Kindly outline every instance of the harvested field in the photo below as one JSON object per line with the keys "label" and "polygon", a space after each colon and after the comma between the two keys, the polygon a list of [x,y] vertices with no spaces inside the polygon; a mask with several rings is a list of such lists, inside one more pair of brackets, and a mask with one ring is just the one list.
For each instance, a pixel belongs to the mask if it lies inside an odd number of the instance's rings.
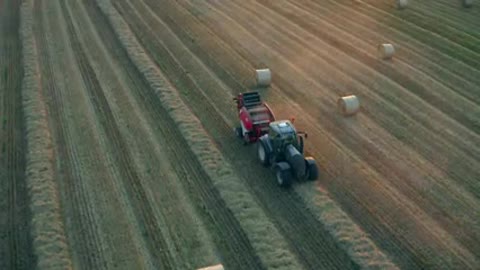
{"label": "harvested field", "polygon": [[[227,269],[479,269],[480,257],[480,23],[478,7],[466,9],[445,0],[410,1],[405,9],[397,9],[394,2],[375,0],[226,1],[164,0],[0,0],[0,179],[0,259],[0,269],[188,269],[195,269],[220,263]],[[232,130],[239,125],[233,96],[249,89],[258,90],[280,120],[294,116],[297,129],[307,131],[306,152],[317,160],[321,178],[315,182],[297,182],[288,190],[277,186],[274,173],[258,163],[255,145],[244,146]],[[338,112],[337,98],[354,94],[360,99],[361,109],[349,118]],[[272,71],[271,86],[255,89],[255,69],[268,68]],[[378,57],[378,44],[393,43],[396,53],[390,60]]]}
{"label": "harvested field", "polygon": [[20,7],[21,1],[13,0],[0,1],[0,118],[1,122],[0,135],[0,203],[0,256],[0,269],[30,269],[35,263],[32,247],[32,240],[29,234],[30,230],[31,218],[29,206],[30,200],[27,191],[25,176],[26,161],[25,152],[26,147],[24,117],[22,107],[22,80],[24,71],[22,64],[22,45],[20,39]]}

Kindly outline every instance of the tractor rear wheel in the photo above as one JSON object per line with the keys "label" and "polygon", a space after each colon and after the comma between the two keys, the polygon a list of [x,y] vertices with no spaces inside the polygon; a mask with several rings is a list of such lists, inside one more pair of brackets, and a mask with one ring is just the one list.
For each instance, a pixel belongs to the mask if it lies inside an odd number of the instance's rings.
{"label": "tractor rear wheel", "polygon": [[307,167],[307,180],[312,181],[314,181],[318,179],[319,175],[319,173],[317,165],[315,160],[311,157],[306,157],[305,160]]}
{"label": "tractor rear wheel", "polygon": [[277,184],[282,187],[290,187],[292,182],[292,172],[290,168],[286,169],[281,167],[282,166],[277,166],[276,170],[276,174]]}
{"label": "tractor rear wheel", "polygon": [[270,153],[267,149],[264,142],[261,140],[259,140],[257,144],[257,154],[260,161],[262,165],[266,167],[270,165]]}

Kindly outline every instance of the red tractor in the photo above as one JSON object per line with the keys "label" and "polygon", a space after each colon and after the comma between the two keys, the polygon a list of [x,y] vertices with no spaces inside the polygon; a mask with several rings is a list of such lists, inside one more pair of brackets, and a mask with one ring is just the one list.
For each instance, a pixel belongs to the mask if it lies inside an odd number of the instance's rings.
{"label": "red tractor", "polygon": [[268,133],[269,129],[269,124],[275,120],[275,116],[270,108],[266,103],[262,101],[258,92],[247,92],[241,93],[234,99],[236,101],[239,112],[240,126],[235,129],[235,132],[238,137],[243,139],[246,144],[257,141],[261,136]]}

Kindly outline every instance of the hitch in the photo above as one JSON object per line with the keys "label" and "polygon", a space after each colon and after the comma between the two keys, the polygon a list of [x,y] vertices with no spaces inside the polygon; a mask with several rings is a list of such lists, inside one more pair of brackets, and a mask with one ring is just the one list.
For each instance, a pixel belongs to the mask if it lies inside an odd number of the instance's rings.
{"label": "hitch", "polygon": [[303,131],[298,131],[297,134],[302,135],[304,135],[305,139],[309,138],[308,137],[308,133],[307,133]]}

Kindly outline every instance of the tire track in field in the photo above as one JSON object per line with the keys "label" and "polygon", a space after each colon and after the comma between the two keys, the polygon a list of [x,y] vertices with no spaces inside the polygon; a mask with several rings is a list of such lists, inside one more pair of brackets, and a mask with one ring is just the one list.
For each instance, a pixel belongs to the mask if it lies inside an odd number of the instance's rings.
{"label": "tire track in field", "polygon": [[200,164],[184,139],[173,121],[168,115],[155,93],[151,90],[148,83],[142,74],[137,70],[125,51],[110,25],[96,4],[89,0],[87,4],[90,16],[94,21],[106,47],[111,49],[127,72],[128,78],[132,85],[131,89],[136,98],[145,105],[144,112],[150,119],[149,123],[156,123],[154,128],[160,133],[158,138],[168,142],[166,152],[172,162],[179,165],[174,167],[175,172],[196,204],[197,208],[208,220],[209,227],[215,232],[213,237],[226,266],[236,270],[240,265],[252,269],[262,269],[261,264],[245,234],[236,220],[228,209]]}
{"label": "tire track in field", "polygon": [[45,7],[45,2],[39,0],[34,2],[34,9],[36,16],[35,21],[37,22],[34,27],[38,48],[39,49],[42,83],[46,92],[51,101],[49,105],[49,114],[52,120],[56,143],[55,148],[62,160],[60,170],[56,175],[63,180],[65,196],[68,200],[65,207],[75,210],[68,214],[73,216],[75,221],[72,224],[75,232],[82,232],[82,234],[74,234],[73,238],[78,249],[76,254],[80,254],[83,262],[90,268],[102,269],[101,258],[102,254],[101,250],[98,246],[98,236],[95,231],[92,213],[87,206],[86,195],[78,180],[81,179],[76,168],[80,166],[77,150],[72,144],[73,139],[65,122],[68,118],[65,114],[65,109],[63,103],[64,98],[55,80],[54,70],[52,60],[55,58],[50,54],[49,47],[47,40],[45,24],[48,24],[44,15],[47,14]]}
{"label": "tire track in field", "polygon": [[[217,33],[219,33],[219,31],[214,31]],[[358,216],[362,217],[360,216],[363,216],[359,214]],[[358,212],[356,209],[355,212]],[[183,23],[182,25],[184,25]],[[288,88],[287,86],[286,88]],[[208,62],[208,61],[207,60],[207,62]],[[278,78],[278,77],[277,76],[277,78]]]}
{"label": "tire track in field", "polygon": [[[217,143],[222,145],[222,150],[231,163],[237,166],[245,166],[249,169],[253,164],[255,169],[246,170],[242,175],[248,182],[250,186],[255,185],[262,187],[252,189],[267,213],[275,212],[275,209],[286,209],[278,212],[270,216],[289,241],[291,246],[305,262],[306,266],[314,268],[322,264],[319,251],[324,250],[336,250],[340,253],[344,253],[334,243],[327,231],[319,233],[322,226],[308,211],[300,210],[305,208],[302,202],[292,193],[280,194],[273,180],[270,172],[260,168],[251,157],[252,153],[241,146],[232,135],[232,127],[228,125],[205,95],[196,81],[190,78],[177,84],[179,91],[189,91],[182,93],[185,102],[189,104],[194,113],[201,118],[202,122],[214,137],[216,137]],[[181,64],[186,60],[173,57],[173,53],[169,51],[170,46],[163,45],[171,39],[163,39],[161,42],[151,29],[145,40],[157,40],[161,47],[156,47],[153,54],[159,54],[157,64],[175,81],[182,81],[174,74],[180,74],[185,71]],[[145,18],[145,24],[133,29],[138,31],[145,28],[149,25],[155,26],[156,31],[164,32],[164,29],[160,30],[162,24],[157,22],[147,15],[148,11],[139,4],[135,7]],[[238,160],[239,153],[243,153],[249,159]],[[338,259],[328,254],[331,260],[337,261],[337,266],[331,265],[326,267],[338,267]],[[259,177],[271,180],[264,183],[259,183]],[[128,17],[129,22],[141,20],[140,18]],[[195,96],[195,102],[189,101],[188,95]],[[306,248],[294,247],[302,242]],[[125,6],[123,10],[131,10],[131,6]],[[261,174],[257,174],[259,169],[265,171]],[[265,190],[269,190],[270,195],[265,195]],[[168,61],[173,64],[165,64],[161,62]],[[174,70],[173,65],[180,65]],[[299,224],[297,220],[305,220]],[[169,57],[172,60],[164,60]],[[189,73],[195,73],[191,69]]]}
{"label": "tire track in field", "polygon": [[5,245],[0,246],[0,257],[6,260],[0,260],[0,269],[30,269],[36,261],[33,254],[32,240],[29,233],[31,215],[29,205],[29,198],[25,178],[25,149],[23,113],[21,92],[23,75],[21,45],[19,37],[19,17],[20,1],[14,0],[10,0],[0,3],[0,106],[0,154],[0,207],[2,208],[0,226],[0,238],[5,239]]}
{"label": "tire track in field", "polygon": [[152,257],[158,259],[154,262],[155,268],[168,269],[172,268],[174,264],[158,224],[155,219],[155,215],[151,205],[148,201],[146,194],[139,177],[133,166],[133,160],[122,136],[119,131],[116,120],[114,117],[93,69],[89,63],[79,39],[75,31],[72,20],[64,2],[60,1],[61,6],[65,17],[70,39],[81,74],[95,110],[104,129],[105,134],[109,138],[111,149],[116,151],[119,155],[115,155],[117,161],[130,198],[140,225],[145,234],[144,236],[147,240]]}

